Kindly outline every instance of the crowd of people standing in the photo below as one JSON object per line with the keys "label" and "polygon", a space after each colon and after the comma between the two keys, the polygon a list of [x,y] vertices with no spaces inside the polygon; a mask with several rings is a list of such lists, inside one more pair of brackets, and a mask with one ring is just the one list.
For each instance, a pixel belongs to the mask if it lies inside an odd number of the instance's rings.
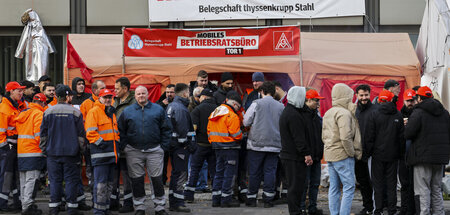
{"label": "crowd of people standing", "polygon": [[[92,94],[85,92],[86,82],[81,78],[72,79],[72,88],[62,84],[54,85],[48,76],[42,76],[37,86],[30,81],[10,82],[0,92],[0,211],[6,213],[20,212],[25,215],[42,215],[42,210],[35,205],[36,192],[43,185],[50,189],[49,214],[56,215],[65,210],[71,215],[81,215],[82,211],[93,210],[94,214],[128,213],[135,211],[135,215],[144,215],[146,208],[145,177],[147,173],[152,186],[152,199],[156,215],[168,214],[165,207],[166,201],[167,166],[170,159],[171,169],[168,193],[169,211],[190,213],[191,209],[185,204],[195,202],[195,192],[212,192],[212,207],[257,207],[259,191],[262,187],[261,203],[265,209],[287,203],[290,214],[325,214],[317,205],[323,159],[327,162],[330,184],[328,193],[329,211],[332,215],[347,215],[351,213],[351,207],[357,181],[363,200],[363,210],[358,214],[381,214],[387,209],[387,214],[444,214],[441,184],[445,166],[450,160],[450,116],[441,103],[433,97],[433,92],[425,86],[404,90],[404,105],[401,110],[396,110],[401,85],[395,80],[386,81],[384,88],[372,103],[370,85],[358,85],[355,90],[342,83],[334,85],[330,98],[321,97],[315,89],[293,86],[286,92],[278,81],[267,81],[261,71],[252,74],[253,92],[243,95],[234,90],[234,77],[229,71],[221,74],[220,85],[211,84],[207,72],[200,70],[195,81],[167,85],[161,98],[155,103],[149,101],[148,88],[139,86],[132,92],[130,82],[125,76],[116,80],[114,91],[107,89],[103,81],[95,79],[91,86]],[[80,168],[82,162],[86,164],[86,174],[92,194],[92,206],[86,203]],[[318,110],[322,99],[331,99],[332,107],[322,117]],[[401,184],[401,208],[397,209],[397,175]],[[119,183],[121,175],[123,184],[121,196]]]}

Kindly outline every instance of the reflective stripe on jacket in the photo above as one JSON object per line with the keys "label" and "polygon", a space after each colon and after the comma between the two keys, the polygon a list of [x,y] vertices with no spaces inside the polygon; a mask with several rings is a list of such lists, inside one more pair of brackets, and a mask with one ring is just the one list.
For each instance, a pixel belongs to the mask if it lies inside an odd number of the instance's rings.
{"label": "reflective stripe on jacket", "polygon": [[26,109],[19,114],[16,119],[16,128],[18,135],[17,143],[18,163],[19,171],[42,170],[45,165],[45,159],[43,153],[39,147],[40,137],[40,128],[43,116],[44,108],[36,103],[30,103],[28,109]]}
{"label": "reflective stripe on jacket", "polygon": [[93,108],[88,112],[87,117],[85,122],[86,132],[86,136],[90,144],[90,149],[92,165],[95,166],[106,164],[115,163],[117,162],[117,149],[116,145],[119,141],[119,133],[117,125],[117,119],[114,113],[112,119],[106,115],[105,110],[105,106],[98,101],[96,101]]}
{"label": "reflective stripe on jacket", "polygon": [[17,106],[16,108],[11,101],[6,97],[3,97],[2,102],[0,105],[0,148],[1,148],[5,146],[9,144],[7,143],[17,144],[17,132],[15,128],[15,119],[22,109],[23,108],[21,108],[23,104],[16,104]]}
{"label": "reflective stripe on jacket", "polygon": [[57,104],[58,104],[57,99],[55,96],[52,101],[48,103],[46,107],[45,106],[44,111],[53,106]]}
{"label": "reflective stripe on jacket", "polygon": [[213,111],[210,116],[207,128],[208,139],[214,149],[240,149],[240,142],[238,141],[242,139],[242,132],[240,128],[241,122],[238,115],[235,112],[230,106],[226,104],[222,104]]}

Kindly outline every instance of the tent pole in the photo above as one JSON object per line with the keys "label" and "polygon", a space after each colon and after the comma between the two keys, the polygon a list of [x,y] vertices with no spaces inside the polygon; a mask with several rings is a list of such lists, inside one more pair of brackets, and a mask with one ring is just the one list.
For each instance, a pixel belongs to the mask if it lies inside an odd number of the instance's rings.
{"label": "tent pole", "polygon": [[300,23],[298,23],[298,27],[300,35],[299,42],[299,63],[300,79],[300,85],[303,86],[304,86],[303,79],[303,69],[302,58],[302,54],[301,47],[302,49],[301,42],[301,28]]}
{"label": "tent pole", "polygon": [[126,73],[125,72],[125,62],[126,64],[125,60],[124,47],[124,33],[125,27],[122,27],[122,74]]}

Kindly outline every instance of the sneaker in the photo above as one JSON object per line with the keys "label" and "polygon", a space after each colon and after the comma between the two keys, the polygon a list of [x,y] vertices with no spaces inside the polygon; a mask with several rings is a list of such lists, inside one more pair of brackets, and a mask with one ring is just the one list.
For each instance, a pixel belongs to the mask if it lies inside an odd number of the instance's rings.
{"label": "sneaker", "polygon": [[92,209],[92,207],[88,205],[83,201],[84,202],[79,202],[78,204],[78,208],[76,209],[83,211],[88,211]]}
{"label": "sneaker", "polygon": [[155,211],[155,215],[170,215],[164,210],[160,210],[162,211]]}
{"label": "sneaker", "polygon": [[127,213],[132,212],[134,211],[134,207],[130,205],[124,205],[126,206],[122,206],[119,210],[119,213]]}
{"label": "sneaker", "polygon": [[314,210],[308,210],[308,214],[311,215],[323,215],[323,211],[324,210],[320,209],[315,208]]}
{"label": "sneaker", "polygon": [[363,208],[359,213],[359,215],[372,215],[372,211],[374,210],[369,210],[365,208]]}
{"label": "sneaker", "polygon": [[244,204],[248,207],[257,207],[256,199],[247,199],[247,202]]}
{"label": "sneaker", "polygon": [[54,207],[56,208],[49,208],[49,215],[58,215],[59,213],[59,209],[61,208],[58,207]]}
{"label": "sneaker", "polygon": [[174,207],[170,207],[169,209],[170,211],[179,212],[183,212],[187,213],[191,212],[191,209],[190,209],[185,206],[176,206]]}
{"label": "sneaker", "polygon": [[264,204],[264,208],[270,208],[274,207],[274,204],[271,202],[265,202]]}
{"label": "sneaker", "polygon": [[236,207],[240,207],[240,202],[232,199],[231,201],[225,203],[221,203],[221,207],[224,208]]}
{"label": "sneaker", "polygon": [[145,211],[143,210],[137,210],[135,213],[135,215],[145,215]]}

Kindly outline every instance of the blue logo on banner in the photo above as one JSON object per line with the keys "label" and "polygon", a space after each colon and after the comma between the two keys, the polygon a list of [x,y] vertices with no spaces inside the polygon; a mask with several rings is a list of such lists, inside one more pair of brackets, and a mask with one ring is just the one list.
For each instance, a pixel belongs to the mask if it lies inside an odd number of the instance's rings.
{"label": "blue logo on banner", "polygon": [[131,38],[128,43],[128,47],[131,49],[142,49],[143,47],[143,42],[138,35],[132,35]]}

